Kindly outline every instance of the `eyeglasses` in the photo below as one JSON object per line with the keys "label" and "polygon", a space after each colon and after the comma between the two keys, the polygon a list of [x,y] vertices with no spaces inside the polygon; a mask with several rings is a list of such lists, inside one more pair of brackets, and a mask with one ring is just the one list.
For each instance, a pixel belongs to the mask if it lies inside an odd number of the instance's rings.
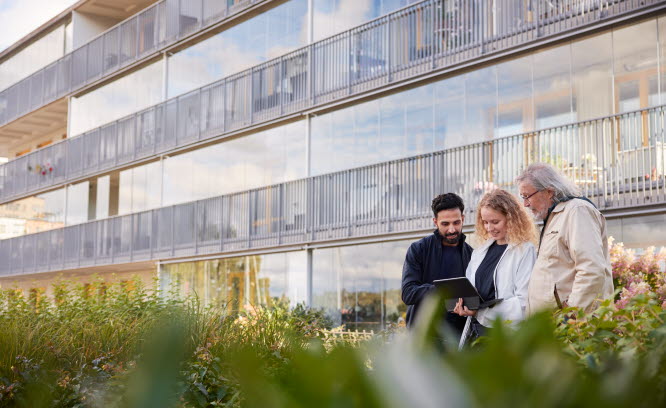
{"label": "eyeglasses", "polygon": [[524,201],[525,201],[531,205],[531,202],[529,200],[531,197],[538,193],[542,191],[543,190],[537,190],[531,194],[527,196],[522,196],[521,194],[520,198]]}

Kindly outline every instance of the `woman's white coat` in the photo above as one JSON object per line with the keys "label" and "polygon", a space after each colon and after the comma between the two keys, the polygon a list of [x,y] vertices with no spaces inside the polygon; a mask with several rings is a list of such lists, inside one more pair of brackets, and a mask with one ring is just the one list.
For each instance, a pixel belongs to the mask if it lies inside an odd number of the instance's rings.
{"label": "woman's white coat", "polygon": [[[536,250],[532,243],[527,242],[519,244],[509,244],[500,259],[493,274],[496,298],[504,300],[491,308],[479,310],[476,317],[480,324],[489,328],[498,317],[504,321],[510,321],[515,324],[524,319],[526,306],[529,280],[536,258]],[[495,240],[490,238],[478,248],[473,251],[470,261],[466,270],[466,276],[474,285],[477,270],[487,253],[488,249]]]}

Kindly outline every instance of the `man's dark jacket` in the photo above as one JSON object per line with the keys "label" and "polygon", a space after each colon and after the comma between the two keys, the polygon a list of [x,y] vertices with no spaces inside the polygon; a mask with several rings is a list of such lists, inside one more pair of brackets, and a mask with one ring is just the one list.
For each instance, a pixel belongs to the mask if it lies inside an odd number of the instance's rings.
{"label": "man's dark jacket", "polygon": [[[466,237],[462,232],[457,248],[460,252],[461,265],[443,265],[443,252],[442,237],[437,229],[434,233],[411,244],[408,250],[403,268],[402,279],[402,300],[408,306],[406,316],[407,327],[412,325],[421,302],[427,294],[434,289],[433,280],[460,277],[464,277],[473,249],[465,242]],[[465,319],[452,313],[447,313],[447,321],[460,331],[464,325]]]}

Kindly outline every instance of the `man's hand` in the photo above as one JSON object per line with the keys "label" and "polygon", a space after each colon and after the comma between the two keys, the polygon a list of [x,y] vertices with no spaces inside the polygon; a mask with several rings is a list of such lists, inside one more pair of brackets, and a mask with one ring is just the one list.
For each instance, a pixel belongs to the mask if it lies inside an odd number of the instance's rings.
{"label": "man's hand", "polygon": [[477,312],[478,311],[470,310],[465,306],[463,306],[463,299],[461,298],[460,297],[453,311],[453,313],[457,314],[464,317],[472,316],[476,316]]}

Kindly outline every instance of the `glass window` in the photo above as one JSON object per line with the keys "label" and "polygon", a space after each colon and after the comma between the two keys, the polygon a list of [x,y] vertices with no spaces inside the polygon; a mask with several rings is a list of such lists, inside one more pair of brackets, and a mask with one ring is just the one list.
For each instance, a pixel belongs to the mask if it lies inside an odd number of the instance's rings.
{"label": "glass window", "polygon": [[658,103],[658,88],[657,74],[658,62],[657,31],[656,20],[651,20],[619,29],[613,30],[613,62],[618,113],[626,112],[654,106]]}
{"label": "glass window", "polygon": [[397,241],[372,244],[313,250],[313,307],[323,307],[338,324],[344,324],[348,330],[381,330],[391,323],[396,323],[404,318],[406,307],[401,299],[401,277],[404,258],[411,241]]}
{"label": "glass window", "polygon": [[533,81],[535,128],[540,129],[552,127],[573,122],[571,88],[571,52],[570,43],[538,52],[533,55]]}
{"label": "glass window", "polygon": [[659,51],[660,59],[659,63],[660,71],[659,70],[661,88],[660,91],[660,97],[656,104],[659,105],[666,103],[666,16],[663,16],[657,19],[658,25],[658,35]]}
{"label": "glass window", "polygon": [[109,217],[110,191],[110,176],[105,176],[97,178],[96,206],[96,210],[95,219],[101,219]]}
{"label": "glass window", "polygon": [[260,63],[282,55],[306,44],[307,40],[307,0],[292,0],[267,11],[173,55],[168,58],[168,97],[179,95]]}
{"label": "glass window", "polygon": [[144,108],[158,103],[162,100],[163,92],[163,61],[157,61],[108,84],[76,98],[71,98],[71,109],[69,135],[75,136],[97,127],[138,111]]}
{"label": "glass window", "polygon": [[223,142],[180,155],[168,157],[164,161],[164,195],[163,206],[231,193],[306,177],[305,128],[304,120],[285,125]]}
{"label": "glass window", "polygon": [[492,138],[496,124],[497,98],[497,66],[490,66],[465,74],[465,81],[466,99],[465,104],[466,112],[465,116],[466,120],[466,144],[474,143]]}
{"label": "glass window", "polygon": [[128,169],[120,172],[119,175],[118,200],[118,214],[121,215],[130,213],[132,210],[132,169]]}
{"label": "glass window", "polygon": [[65,30],[64,25],[61,25],[31,44],[26,47],[7,60],[0,64],[0,91],[25,78],[54,61],[63,56],[65,51]]}
{"label": "glass window", "polygon": [[77,224],[85,222],[89,220],[89,181],[79,183],[66,187],[67,200],[66,219],[66,224],[69,225]]}
{"label": "glass window", "polygon": [[465,135],[465,82],[458,77],[453,77],[445,79],[434,84],[434,108],[436,143],[436,148],[440,150],[460,146],[466,144]]}
{"label": "glass window", "polygon": [[582,121],[607,116],[613,114],[613,77],[612,42],[611,33],[609,32],[572,43],[571,48],[573,95],[573,106],[576,113],[576,121]]}
{"label": "glass window", "polygon": [[5,239],[27,234],[64,227],[65,205],[65,189],[59,189],[53,191],[26,198],[5,204],[0,205],[0,239]]}
{"label": "glass window", "polygon": [[119,181],[119,214],[124,214],[132,212],[138,212],[160,207],[162,199],[161,193],[162,177],[162,169],[161,162],[157,161],[126,170],[120,172]]}
{"label": "glass window", "polygon": [[533,122],[534,118],[532,92],[532,55],[513,60],[497,65],[498,91],[498,109],[497,126],[495,132],[496,137],[508,136],[527,132],[533,130]]}
{"label": "glass window", "polygon": [[259,306],[273,306],[280,302],[293,306],[306,300],[307,281],[306,276],[306,251],[260,255],[255,255],[222,259],[162,265],[160,279],[162,290],[173,291],[182,295],[196,295],[205,304],[215,304],[226,308],[231,313],[238,312],[248,305]]}
{"label": "glass window", "polygon": [[313,32],[314,42],[362,24],[368,21],[391,12],[405,6],[415,2],[418,0],[364,0],[360,1],[352,0],[314,0],[313,23]]}

